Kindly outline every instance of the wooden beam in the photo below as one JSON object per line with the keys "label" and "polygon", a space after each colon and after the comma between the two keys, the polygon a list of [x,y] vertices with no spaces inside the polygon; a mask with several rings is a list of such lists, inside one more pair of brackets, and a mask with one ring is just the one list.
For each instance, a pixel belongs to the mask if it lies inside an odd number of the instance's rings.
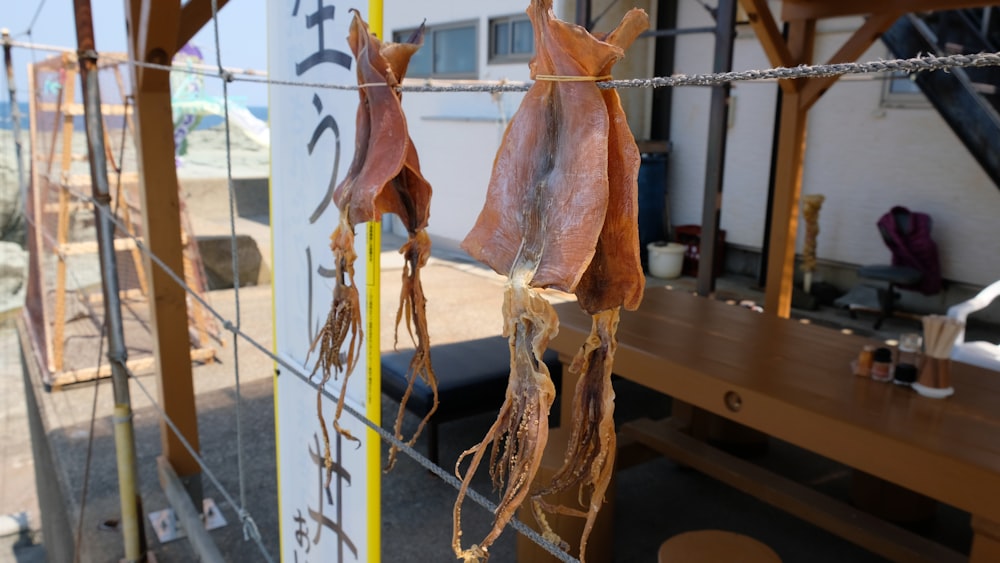
{"label": "wooden beam", "polygon": [[[795,67],[797,63],[793,58],[781,31],[778,27],[774,17],[766,0],[740,0],[740,4],[747,14],[750,24],[769,59],[771,65],[775,67]],[[792,81],[784,80],[779,82],[781,87],[790,90],[794,89],[798,85]]]}
{"label": "wooden beam", "polygon": [[787,21],[802,19],[820,19],[856,15],[868,15],[940,10],[947,10],[998,5],[997,0],[881,0],[877,1],[867,0],[787,0],[782,3],[782,20]]}
{"label": "wooden beam", "polygon": [[[128,8],[127,19],[130,37],[129,46],[132,58],[138,61],[169,66],[177,50],[176,43],[180,19],[180,0],[126,0]],[[144,89],[160,91],[166,89],[169,93],[169,73],[160,70],[141,67],[133,67],[135,92]],[[157,83],[146,86],[147,77]]]}
{"label": "wooden beam", "polygon": [[[175,50],[177,52],[192,39],[195,34],[212,18],[212,9],[211,0],[189,0],[181,9],[179,26]],[[228,0],[217,0],[217,7],[220,12],[226,4]]]}
{"label": "wooden beam", "polygon": [[[111,366],[107,364],[101,364],[99,371],[96,367],[83,368],[63,371],[53,374],[52,390],[58,390],[65,386],[94,380],[100,378],[105,378],[111,376]],[[125,363],[129,370],[135,373],[141,373],[155,366],[155,358],[151,356],[143,356],[136,358],[131,358]],[[208,362],[215,358],[216,352],[213,348],[200,348],[190,350],[191,361]]]}
{"label": "wooden beam", "polygon": [[[798,203],[801,190],[802,169],[805,151],[807,110],[803,108],[802,95],[799,91],[785,92],[779,120],[778,141],[774,194],[772,207],[767,280],[765,291],[765,312],[786,318],[790,315],[798,216]],[[815,20],[800,20],[790,22],[788,45],[794,59],[803,63],[810,63],[815,39]]]}
{"label": "wooden beam", "polygon": [[[184,276],[183,242],[181,234],[180,201],[174,157],[175,153],[169,73],[163,70],[133,67],[134,111],[136,154],[140,172],[142,219],[147,246],[175,275]],[[150,322],[153,334],[156,375],[161,406],[196,452],[200,449],[190,355],[190,342],[186,292],[160,266],[152,263],[147,256],[145,261],[150,299]],[[168,64],[176,50],[180,5],[179,0],[128,0],[129,46],[135,59]],[[195,459],[165,422],[161,422],[162,454],[178,474],[185,479],[196,506],[201,506],[200,469]]]}
{"label": "wooden beam", "polygon": [[[902,14],[893,12],[871,16],[844,44],[829,60],[827,64],[836,64],[856,61]],[[802,89],[802,102],[807,111],[841,76],[833,76],[832,77],[810,78]]]}

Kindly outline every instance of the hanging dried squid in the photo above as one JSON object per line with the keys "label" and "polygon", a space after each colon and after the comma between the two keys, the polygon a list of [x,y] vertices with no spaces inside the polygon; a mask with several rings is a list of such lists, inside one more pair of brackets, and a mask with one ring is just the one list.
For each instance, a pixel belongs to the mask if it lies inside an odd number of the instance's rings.
{"label": "hanging dried squid", "polygon": [[[437,407],[437,383],[430,362],[430,343],[425,312],[426,302],[419,275],[430,254],[430,240],[426,233],[432,188],[422,175],[416,150],[410,138],[397,87],[404,78],[411,56],[421,47],[423,27],[406,43],[382,42],[372,34],[358,12],[354,10],[348,41],[356,60],[360,102],[357,114],[354,158],[345,177],[335,190],[332,198],[339,211],[339,222],[330,239],[337,274],[330,313],[313,346],[320,348],[316,369],[322,372],[322,387],[333,374],[344,374],[333,423],[334,428],[348,439],[357,440],[337,422],[342,413],[348,379],[360,358],[363,336],[359,295],[354,277],[354,229],[358,224],[380,220],[383,213],[395,213],[407,229],[408,239],[400,251],[405,257],[400,303],[396,318],[397,340],[400,324],[404,323],[416,350],[409,367],[407,392],[403,396],[395,424],[396,436],[401,439],[401,426],[406,403],[417,378],[424,380],[434,391],[434,404],[409,441],[413,443]],[[331,464],[329,440],[325,422],[320,409],[319,416],[323,429],[328,479]],[[394,447],[390,452],[387,470],[394,464],[396,451]]]}
{"label": "hanging dried squid", "polygon": [[[637,219],[637,178],[640,159],[616,91],[597,88],[633,41],[649,24],[642,10],[631,10],[614,31],[598,39],[581,27],[556,19],[551,0],[533,0],[527,11],[534,28],[536,54],[530,65],[534,82],[508,126],[496,159],[485,205],[462,247],[474,257],[508,277],[504,303],[505,331],[511,351],[511,373],[504,405],[484,440],[461,455],[455,471],[463,481],[454,510],[453,547],[458,558],[470,560],[486,559],[490,547],[517,509],[531,494],[534,510],[549,540],[562,544],[544,521],[545,510],[574,514],[587,518],[581,553],[610,479],[614,456],[613,395],[610,380],[619,308],[637,308],[643,293],[644,279],[639,259]],[[581,306],[594,316],[594,329],[571,368],[582,373],[574,401],[574,426],[564,465],[550,484],[537,491],[530,491],[548,436],[547,417],[556,392],[541,357],[558,328],[557,314],[537,290],[551,287],[576,294]],[[461,505],[468,486],[487,449],[491,448],[490,469],[495,487],[503,490],[493,526],[482,541],[464,550],[461,545]],[[586,509],[545,505],[540,496],[577,486],[590,503]],[[459,466],[468,455],[472,459],[463,477]]]}

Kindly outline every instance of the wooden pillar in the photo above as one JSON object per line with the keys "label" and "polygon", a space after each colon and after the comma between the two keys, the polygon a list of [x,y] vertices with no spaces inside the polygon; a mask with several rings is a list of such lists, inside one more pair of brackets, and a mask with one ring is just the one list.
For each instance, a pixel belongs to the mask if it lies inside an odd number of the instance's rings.
{"label": "wooden pillar", "polygon": [[[172,108],[168,71],[132,66],[133,94],[135,98],[135,135],[140,184],[143,228],[148,249],[163,261],[166,266],[183,279],[184,269],[179,194],[174,155]],[[146,265],[159,401],[166,414],[195,450],[200,450],[192,375],[186,292],[160,267],[146,258]],[[180,19],[180,2],[160,0],[126,0],[130,55],[138,61],[169,65],[176,51]],[[194,458],[184,447],[179,438],[165,423],[161,422],[162,455],[183,481],[196,506],[201,507],[200,469]]]}
{"label": "wooden pillar", "polygon": [[[790,315],[798,216],[798,204],[801,193],[802,174],[806,139],[806,125],[808,108],[800,88],[790,88],[785,91],[780,117],[777,163],[769,245],[769,256],[767,275],[768,282],[765,293],[765,312],[786,318]],[[797,20],[790,22],[787,46],[791,59],[797,64],[810,64],[815,40],[815,20]]]}

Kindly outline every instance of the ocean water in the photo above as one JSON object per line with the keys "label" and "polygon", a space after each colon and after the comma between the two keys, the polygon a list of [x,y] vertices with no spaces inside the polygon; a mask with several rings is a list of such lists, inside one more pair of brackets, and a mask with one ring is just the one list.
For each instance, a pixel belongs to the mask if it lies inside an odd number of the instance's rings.
{"label": "ocean water", "polygon": [[[13,125],[11,111],[11,105],[7,100],[0,102],[0,130],[11,130]],[[210,115],[204,117],[197,129],[205,129],[215,127],[223,123],[223,117]],[[21,119],[21,127],[22,131],[27,131],[29,124],[28,110],[29,106],[27,102],[18,102]],[[248,109],[254,116],[265,121],[268,119],[268,108],[265,106],[249,106]],[[82,128],[83,124],[82,118],[79,118],[79,127]]]}

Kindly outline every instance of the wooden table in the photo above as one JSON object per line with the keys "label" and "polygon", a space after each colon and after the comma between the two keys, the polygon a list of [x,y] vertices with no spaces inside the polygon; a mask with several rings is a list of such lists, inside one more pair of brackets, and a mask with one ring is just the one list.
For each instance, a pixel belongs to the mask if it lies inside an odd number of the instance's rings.
{"label": "wooden table", "polygon": [[[946,400],[925,399],[909,389],[851,375],[849,364],[868,339],[793,321],[677,291],[651,289],[637,312],[622,312],[614,373],[690,404],[971,513],[974,536],[970,562],[1000,562],[1000,374],[965,364],[952,364],[954,395]],[[859,512],[836,500],[782,479],[743,460],[729,456],[676,431],[661,446],[662,452],[893,560],[956,560],[955,552]],[[559,333],[550,345],[568,365],[590,330],[591,320],[574,302],[556,306],[560,320]],[[564,370],[562,400],[570,400],[577,377]],[[636,432],[652,434],[654,429],[648,426]],[[563,404],[562,413],[570,413],[569,404]]]}

